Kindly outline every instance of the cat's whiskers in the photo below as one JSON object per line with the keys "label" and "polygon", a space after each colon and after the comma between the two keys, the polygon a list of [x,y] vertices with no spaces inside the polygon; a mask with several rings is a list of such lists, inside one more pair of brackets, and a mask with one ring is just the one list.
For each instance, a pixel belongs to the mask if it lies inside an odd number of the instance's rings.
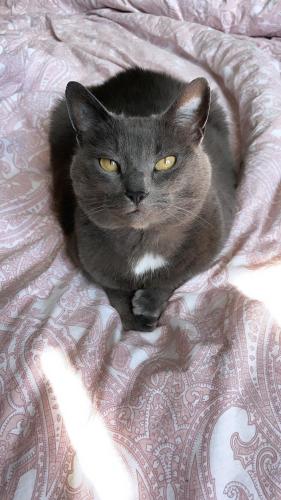
{"label": "cat's whiskers", "polygon": [[[177,213],[173,213],[169,212],[168,215],[173,216],[179,222],[177,218],[177,215],[180,213],[185,215],[189,215],[193,216],[194,215],[192,211],[185,208],[173,204],[172,209],[175,209]],[[194,220],[198,221],[198,222],[206,225],[210,227],[214,228],[214,227],[211,223],[201,216],[200,215],[196,215],[194,218]],[[186,224],[186,221],[181,221],[183,222],[179,224]]]}
{"label": "cat's whiskers", "polygon": [[104,203],[92,203],[91,201],[88,205],[88,207],[90,210],[94,210],[96,213],[105,210],[116,209],[120,208],[120,206],[116,204],[113,205],[112,203],[111,205]]}
{"label": "cat's whiskers", "polygon": [[[167,200],[162,200],[159,202],[155,201],[155,202],[150,203],[148,208],[153,211],[157,209],[161,211],[162,215],[164,214],[167,218],[171,218],[176,221],[178,225],[182,225],[186,224],[186,220],[179,220],[179,215],[188,215],[193,217],[194,215],[192,211],[186,208],[176,205],[175,205],[170,202],[170,207]],[[106,210],[111,210],[120,209],[120,205],[114,204],[109,204],[97,202],[89,202],[89,208],[93,213],[95,215],[100,213]],[[213,228],[214,226],[208,221],[200,215],[196,215],[193,219],[202,224]]]}

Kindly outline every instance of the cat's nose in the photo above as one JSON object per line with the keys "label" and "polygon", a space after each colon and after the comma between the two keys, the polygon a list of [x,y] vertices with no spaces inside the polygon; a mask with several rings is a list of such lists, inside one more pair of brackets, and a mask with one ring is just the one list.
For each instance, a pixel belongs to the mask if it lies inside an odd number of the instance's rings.
{"label": "cat's nose", "polygon": [[137,205],[148,195],[148,193],[143,191],[128,191],[128,189],[125,193],[126,197],[127,197]]}

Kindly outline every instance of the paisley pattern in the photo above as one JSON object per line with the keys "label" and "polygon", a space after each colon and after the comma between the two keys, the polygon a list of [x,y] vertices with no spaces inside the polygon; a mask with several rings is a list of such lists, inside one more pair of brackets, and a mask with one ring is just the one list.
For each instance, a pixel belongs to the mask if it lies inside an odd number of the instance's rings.
{"label": "paisley pattern", "polygon": [[[0,490],[2,499],[115,499],[164,500],[281,498],[281,315],[279,306],[281,282],[281,78],[281,5],[279,0],[233,1],[125,0],[6,0],[1,6],[0,91],[1,95],[0,130],[0,260]],[[175,292],[161,319],[161,326],[151,333],[123,332],[118,314],[109,304],[104,292],[86,279],[68,260],[61,232],[51,211],[49,159],[47,135],[49,111],[69,80],[78,80],[86,84],[97,84],[122,69],[136,64],[153,69],[166,70],[186,80],[204,74],[219,89],[232,126],[232,140],[238,160],[242,159],[237,194],[237,212],[232,232],[224,250],[211,269],[190,281]],[[92,433],[99,417],[106,430]],[[130,480],[118,484],[119,470]],[[83,443],[90,458],[88,464],[79,443]],[[43,357],[55,351],[61,358],[49,357]]]}

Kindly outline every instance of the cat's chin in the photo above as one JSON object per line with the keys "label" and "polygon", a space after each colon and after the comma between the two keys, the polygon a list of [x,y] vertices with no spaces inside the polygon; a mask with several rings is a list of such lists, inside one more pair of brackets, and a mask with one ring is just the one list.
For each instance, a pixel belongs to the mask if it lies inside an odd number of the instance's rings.
{"label": "cat's chin", "polygon": [[150,225],[149,221],[132,221],[131,223],[130,221],[129,227],[136,230],[143,230],[148,229],[148,228]]}
{"label": "cat's chin", "polygon": [[151,222],[148,216],[143,212],[137,209],[133,211],[128,214],[128,226],[134,229],[141,230],[147,229],[151,224]]}
{"label": "cat's chin", "polygon": [[118,229],[131,228],[137,230],[144,230],[151,226],[152,222],[149,217],[139,213],[140,212],[132,212],[129,214],[124,214],[122,218],[118,217],[105,218],[100,216],[98,217],[89,217],[87,218],[97,226],[103,229],[115,230]]}

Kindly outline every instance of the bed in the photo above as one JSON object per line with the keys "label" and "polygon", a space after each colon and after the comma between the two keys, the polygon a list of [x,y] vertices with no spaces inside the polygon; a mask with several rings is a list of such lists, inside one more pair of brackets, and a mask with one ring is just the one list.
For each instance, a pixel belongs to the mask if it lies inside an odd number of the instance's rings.
{"label": "bed", "polygon": [[[0,490],[2,500],[56,499],[177,500],[281,498],[281,309],[280,302],[281,280],[281,1],[251,1],[110,0],[9,0],[1,3],[0,90],[1,97],[0,128],[0,228]],[[51,210],[48,130],[50,109],[62,94],[69,79],[95,85],[119,71],[135,65],[168,72],[187,81],[199,75],[204,75],[219,92],[228,114],[239,179],[237,191],[237,210],[232,231],[223,251],[210,269],[186,283],[173,294],[156,330],[150,333],[124,332],[118,315],[101,289],[88,281],[68,258],[61,230]]]}

